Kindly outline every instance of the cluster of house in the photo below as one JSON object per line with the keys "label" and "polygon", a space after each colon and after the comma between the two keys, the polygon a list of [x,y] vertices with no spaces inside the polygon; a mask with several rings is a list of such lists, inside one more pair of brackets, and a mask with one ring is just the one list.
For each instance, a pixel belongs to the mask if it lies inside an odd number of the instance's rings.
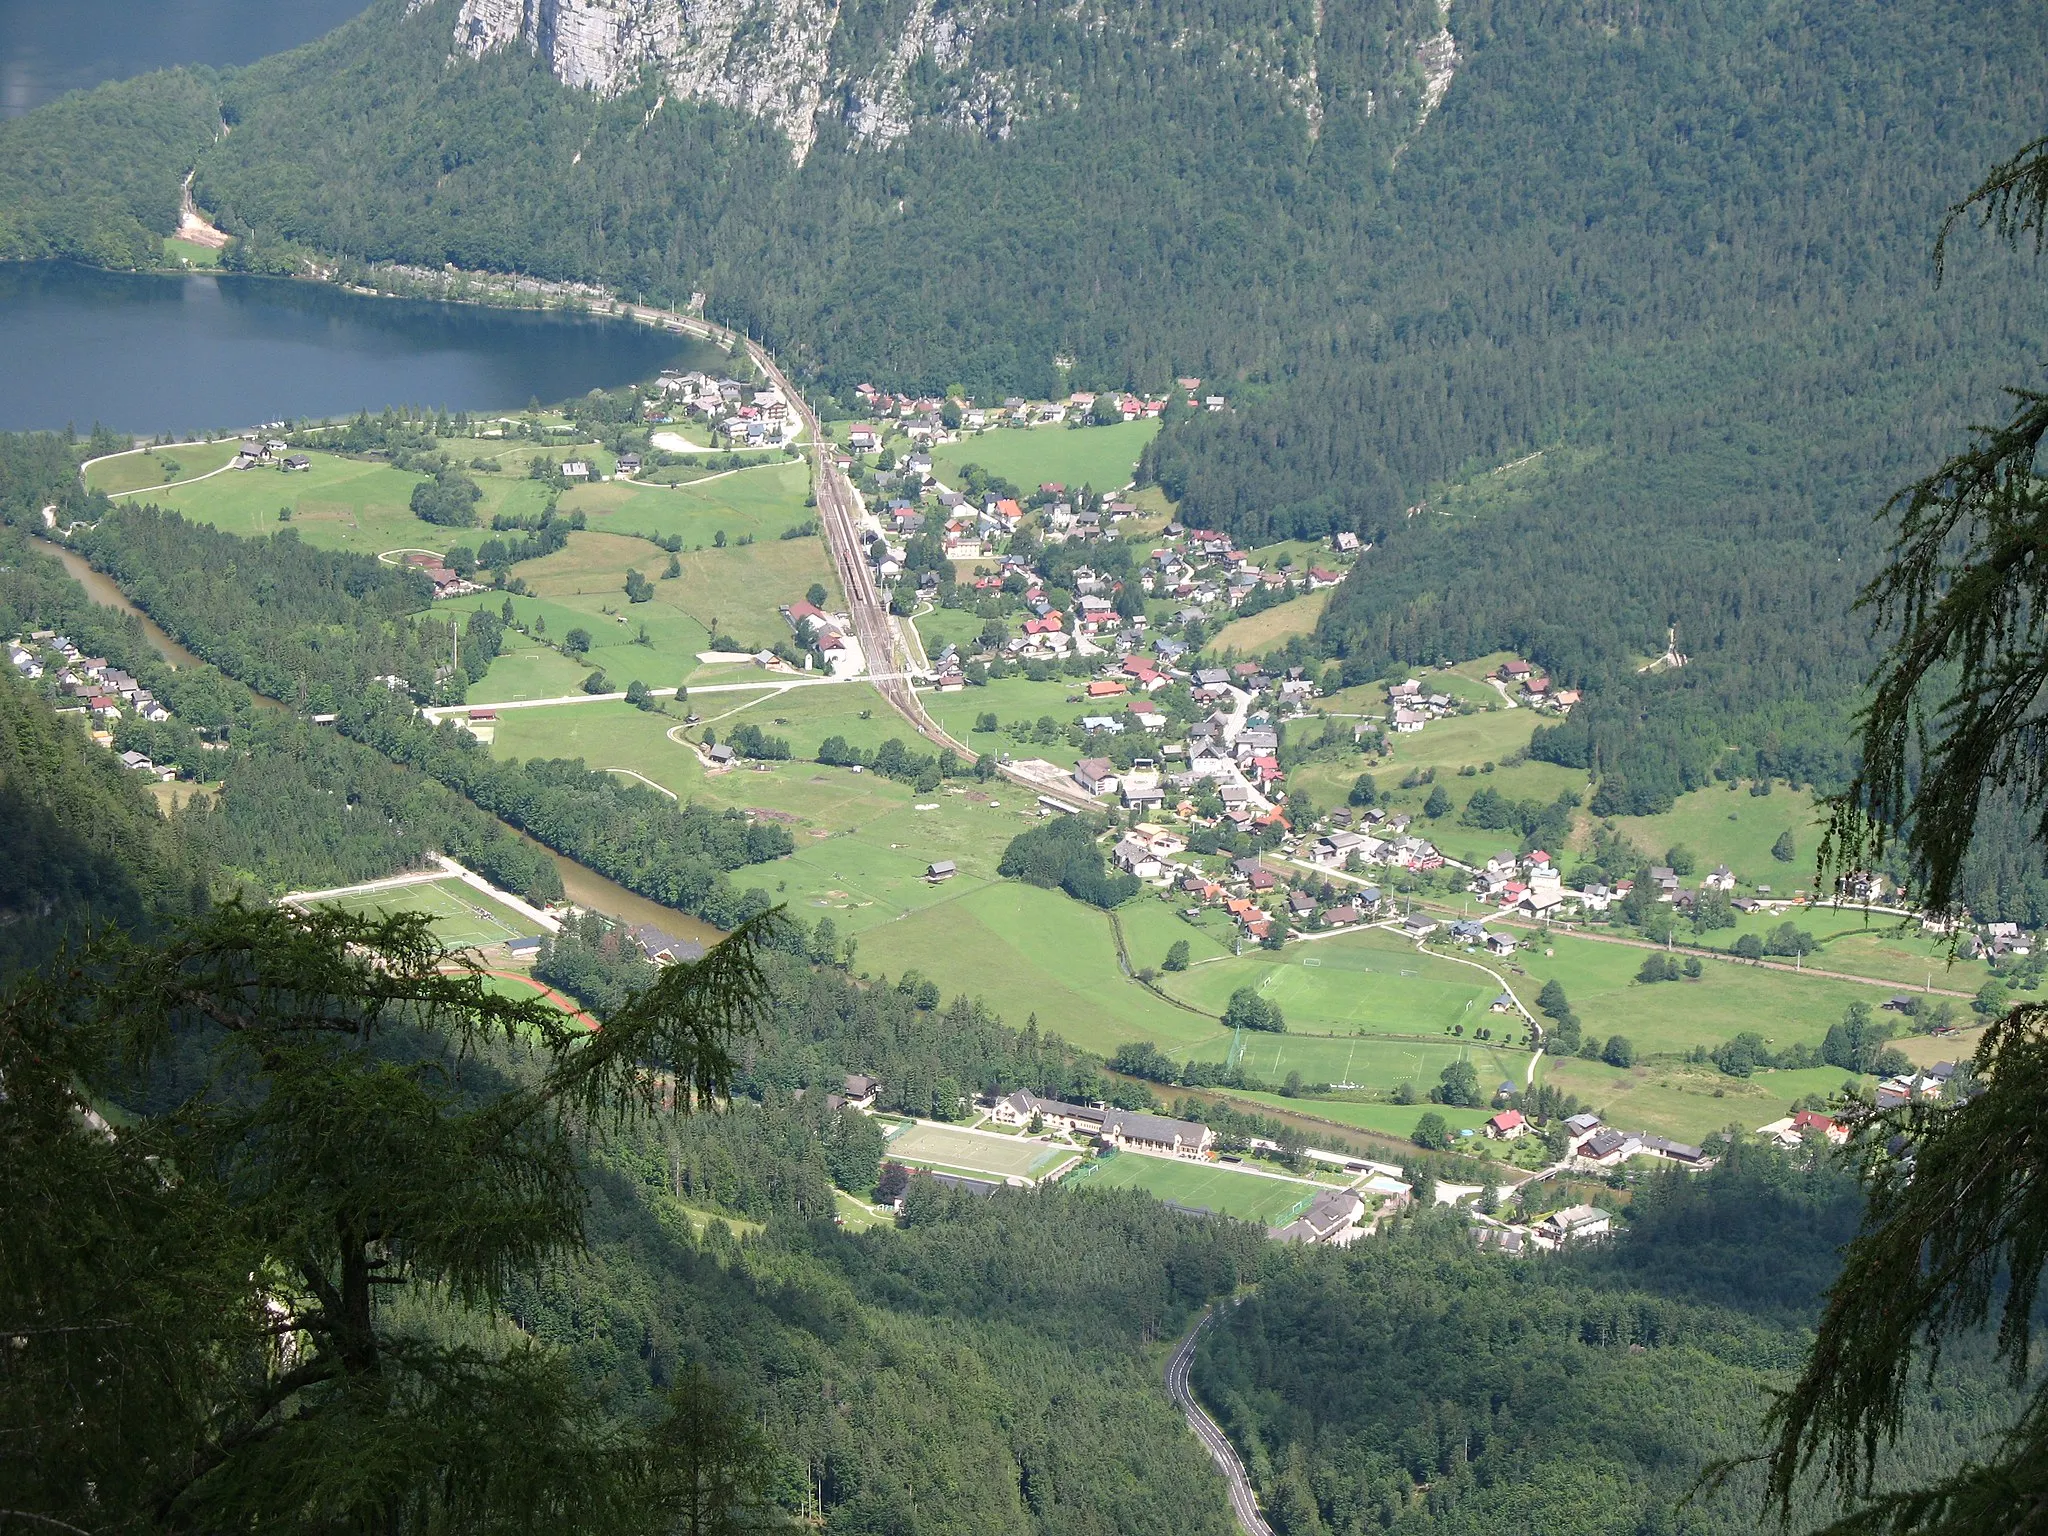
{"label": "cluster of house", "polygon": [[[72,703],[64,708],[88,715],[93,740],[111,748],[113,726],[126,716],[154,723],[170,720],[170,713],[144,685],[103,658],[84,655],[69,637],[46,629],[8,642],[8,660],[18,676],[31,681],[41,681]],[[164,780],[176,776],[173,769],[157,765],[144,754],[130,750],[119,756],[124,767]]]}
{"label": "cluster of house", "polygon": [[1511,659],[1499,665],[1494,674],[1505,690],[1515,690],[1521,703],[1529,707],[1567,714],[1581,699],[1580,691],[1573,689],[1554,689],[1550,680],[1525,660]]}
{"label": "cluster of house", "polygon": [[1637,1156],[1651,1156],[1692,1168],[1704,1169],[1712,1166],[1713,1161],[1702,1148],[1643,1132],[1626,1131],[1606,1126],[1597,1114],[1586,1112],[1568,1118],[1564,1123],[1569,1137],[1568,1156],[1581,1166],[1592,1168],[1612,1168]]}
{"label": "cluster of house", "polygon": [[430,553],[417,551],[406,554],[406,563],[426,577],[433,587],[433,595],[436,600],[455,597],[482,590],[479,585],[459,575],[445,564],[441,558]]}
{"label": "cluster of house", "polygon": [[1212,1157],[1215,1135],[1207,1125],[1099,1104],[1080,1105],[1040,1097],[1025,1089],[996,1098],[990,1116],[997,1124],[1028,1127],[1034,1120],[1044,1129],[1082,1136],[1103,1147],[1194,1160]]}
{"label": "cluster of house", "polygon": [[858,674],[865,665],[865,658],[849,620],[829,613],[806,600],[799,600],[783,607],[781,611],[801,646],[820,657],[827,671],[834,676]]}
{"label": "cluster of house", "polygon": [[1193,530],[1179,540],[1177,525],[1168,527],[1168,544],[1151,552],[1143,574],[1149,592],[1192,605],[1192,617],[1219,606],[1237,609],[1253,591],[1266,590],[1285,597],[1332,588],[1342,580],[1343,571],[1317,564],[1300,571],[1266,568],[1253,562],[1249,553],[1235,547],[1229,535],[1213,530]]}
{"label": "cluster of house", "polygon": [[659,376],[642,412],[646,422],[664,424],[691,416],[709,424],[714,433],[736,446],[777,447],[796,434],[800,419],[780,391],[770,386],[757,386],[726,378],[714,378],[701,372],[666,371]]}
{"label": "cluster of house", "polygon": [[264,465],[275,466],[285,473],[309,469],[311,462],[306,454],[289,452],[289,445],[282,439],[262,437],[254,432],[241,435],[237,452],[227,467],[236,470],[244,470]]}
{"label": "cluster of house", "polygon": [[1592,1205],[1578,1204],[1549,1213],[1536,1222],[1524,1225],[1501,1222],[1481,1216],[1473,1229],[1479,1250],[1519,1258],[1533,1252],[1551,1252],[1571,1245],[1600,1241],[1612,1234],[1612,1214]]}
{"label": "cluster of house", "polygon": [[2000,921],[1983,924],[1979,929],[1962,935],[1960,947],[1967,957],[1986,957],[1997,960],[2028,957],[2032,952],[2032,936],[2017,923]]}
{"label": "cluster of house", "polygon": [[1325,817],[1331,827],[1305,851],[1308,862],[1327,869],[1343,869],[1357,866],[1398,868],[1420,873],[1442,868],[1446,860],[1434,845],[1411,830],[1415,818],[1405,814],[1390,814],[1377,806],[1354,813],[1339,809]]}
{"label": "cluster of house", "polygon": [[1432,720],[1456,713],[1460,702],[1444,692],[1425,693],[1421,682],[1412,678],[1388,687],[1388,729],[1397,734],[1413,734],[1419,732]]}

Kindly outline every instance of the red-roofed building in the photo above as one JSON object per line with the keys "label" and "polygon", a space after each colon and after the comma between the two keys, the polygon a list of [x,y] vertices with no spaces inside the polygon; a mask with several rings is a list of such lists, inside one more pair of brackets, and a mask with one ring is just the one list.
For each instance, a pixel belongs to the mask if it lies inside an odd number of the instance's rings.
{"label": "red-roofed building", "polygon": [[1831,1143],[1840,1144],[1849,1140],[1849,1130],[1827,1114],[1809,1110],[1800,1110],[1793,1116],[1793,1131],[1801,1135],[1810,1130],[1823,1134]]}
{"label": "red-roofed building", "polygon": [[1520,1110],[1508,1109],[1494,1116],[1487,1123],[1487,1134],[1491,1137],[1503,1140],[1513,1140],[1526,1133],[1529,1128]]}
{"label": "red-roofed building", "polygon": [[1092,699],[1097,699],[1122,695],[1126,693],[1126,684],[1116,681],[1098,679],[1090,681],[1087,688],[1087,696]]}

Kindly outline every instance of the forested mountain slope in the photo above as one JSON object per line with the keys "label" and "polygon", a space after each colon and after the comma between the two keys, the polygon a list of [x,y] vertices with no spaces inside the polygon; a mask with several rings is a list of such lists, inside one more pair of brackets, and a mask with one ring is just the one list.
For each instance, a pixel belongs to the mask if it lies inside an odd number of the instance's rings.
{"label": "forested mountain slope", "polygon": [[[1872,512],[2031,367],[2027,345],[2048,323],[2036,286],[1965,238],[1946,288],[1933,291],[1928,249],[1943,208],[2042,122],[2048,103],[2048,11],[2003,0],[1846,8],[1811,0],[1648,5],[1472,0],[1444,16],[1430,0],[1310,8],[1249,0],[823,7],[800,26],[732,7],[385,1],[318,44],[215,79],[174,72],[112,87],[0,128],[10,192],[0,251],[116,259],[144,226],[167,230],[175,175],[197,159],[196,193],[243,241],[240,260],[288,269],[305,254],[511,268],[678,301],[703,291],[710,313],[762,336],[819,384],[1034,393],[1199,375],[1226,383],[1235,408],[1169,425],[1146,462],[1190,520],[1258,538],[1358,528],[1379,545],[1328,609],[1319,640],[1360,672],[1514,647],[1594,695],[1554,756],[1620,780],[1608,803],[1642,810],[1705,778],[1724,747],[1741,744],[1747,768],[1829,783],[1841,768],[1842,723],[1871,656],[1847,601],[1873,566]],[[1543,448],[1547,456],[1501,495],[1460,502],[1442,489]],[[1676,680],[1631,681],[1673,627],[1692,666]],[[205,102],[216,90],[230,132],[216,141]],[[1426,115],[1430,65],[1450,86]]]}
{"label": "forested mountain slope", "polygon": [[[1462,1223],[1429,1217],[1391,1240],[1296,1252],[1204,1339],[1194,1383],[1239,1445],[1281,1536],[1396,1531],[1408,1536],[1555,1530],[1582,1536],[1735,1536],[1771,1525],[1753,1469],[1742,1469],[1722,1488],[1698,1484],[1709,1464],[1749,1453],[1769,1394],[1804,1357],[1808,1323],[1861,1207],[1854,1181],[1826,1164],[1747,1147],[1699,1180],[1673,1175],[1636,1192],[1628,1234],[1605,1246],[1520,1263],[1477,1253]],[[1947,1360],[1933,1389],[1914,1392],[1886,1477],[1902,1483],[1954,1465],[2000,1427],[2011,1403],[1984,1349],[1972,1347]],[[1795,1506],[1792,1530],[1811,1530],[1837,1512],[1825,1490],[1809,1486]]]}

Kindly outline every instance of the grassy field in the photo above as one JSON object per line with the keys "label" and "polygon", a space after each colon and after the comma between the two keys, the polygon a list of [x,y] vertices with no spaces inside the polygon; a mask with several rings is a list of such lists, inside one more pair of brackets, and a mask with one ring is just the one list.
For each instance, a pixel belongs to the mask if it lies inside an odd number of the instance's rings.
{"label": "grassy field", "polygon": [[264,537],[288,525],[279,518],[280,507],[290,506],[294,512],[289,524],[308,545],[362,554],[414,548],[444,551],[457,542],[476,543],[478,531],[435,526],[416,518],[409,509],[410,496],[423,477],[384,464],[315,452],[309,470],[287,474],[270,467],[254,467],[152,495],[152,500],[191,519],[241,536]]}
{"label": "grassy field", "polygon": [[[466,702],[480,704],[558,697],[578,693],[591,667],[570,659],[559,652],[528,642],[513,649],[502,650],[483,679],[467,688]],[[516,643],[523,638],[515,635],[509,637]]]}
{"label": "grassy field", "polygon": [[1818,967],[1891,980],[1916,990],[1924,986],[1974,992],[1991,976],[1983,960],[1950,960],[1941,937],[1923,932],[1916,922],[1902,932],[1897,918],[1884,914],[1865,914],[1855,909],[1824,906],[1770,913],[1738,914],[1735,928],[1716,930],[1688,941],[1727,951],[1745,934],[1763,935],[1787,922],[1814,935],[1821,947],[1807,962]]}
{"label": "grassy field", "polygon": [[1710,1066],[1662,1063],[1622,1070],[1580,1060],[1552,1060],[1546,1057],[1539,1067],[1540,1078],[1590,1105],[1609,1123],[1625,1129],[1651,1132],[1694,1143],[1733,1124],[1748,1132],[1788,1113],[1790,1105],[1809,1094],[1831,1095],[1841,1088],[1848,1074],[1836,1068],[1763,1072],[1746,1079],[1728,1077]]}
{"label": "grassy field", "polygon": [[1212,929],[1181,918],[1180,907],[1168,899],[1148,895],[1127,904],[1116,912],[1134,968],[1159,967],[1175,942],[1187,941],[1192,964],[1230,954],[1226,929]]}
{"label": "grassy field", "polygon": [[808,462],[800,459],[755,468],[719,473],[670,489],[615,482],[573,487],[561,498],[563,510],[584,510],[590,530],[649,537],[679,536],[689,551],[714,549],[716,533],[723,532],[731,545],[744,535],[758,542],[820,543],[817,536],[784,542],[779,536],[790,528],[814,519],[817,513],[803,505],[809,486]]}
{"label": "grassy field", "polygon": [[1085,685],[1069,678],[1037,683],[1020,676],[995,680],[980,688],[970,687],[954,693],[922,692],[920,696],[930,714],[954,737],[979,751],[1006,752],[1015,757],[1042,758],[1068,767],[1086,753],[1069,746],[1063,734],[1051,743],[1031,741],[1028,731],[1021,739],[1004,729],[994,734],[973,732],[977,719],[982,713],[994,713],[1003,727],[1050,717],[1063,729],[1086,714],[1121,714],[1128,698],[1115,697],[1092,706],[1076,697]]}
{"label": "grassy field", "polygon": [[234,457],[240,446],[236,438],[210,443],[200,443],[124,454],[97,462],[85,474],[88,488],[113,493],[163,484],[172,479],[166,463],[178,464],[177,480],[182,481],[220,469]]}
{"label": "grassy field", "polygon": [[1100,1187],[1144,1189],[1159,1198],[1191,1209],[1202,1209],[1278,1228],[1295,1218],[1318,1194],[1318,1187],[1301,1182],[1245,1172],[1227,1165],[1167,1158],[1128,1152],[1100,1159],[1072,1176]]}
{"label": "grassy field", "polygon": [[935,658],[946,643],[958,646],[964,655],[977,648],[979,637],[985,621],[969,610],[934,608],[930,612],[919,615],[914,622],[919,636],[929,655]]}
{"label": "grassy field", "polygon": [[165,264],[174,268],[215,269],[220,268],[223,251],[216,247],[194,243],[174,236],[166,236],[163,241],[163,253]]}
{"label": "grassy field", "polygon": [[1517,992],[1530,1007],[1545,980],[1558,979],[1589,1035],[1624,1034],[1640,1053],[1684,1052],[1699,1044],[1713,1046],[1743,1031],[1755,1031],[1777,1047],[1802,1042],[1818,1045],[1831,1024],[1841,1019],[1852,1001],[1875,1005],[1885,996],[1873,987],[1709,960],[1701,980],[1643,984],[1634,979],[1649,951],[1643,948],[1558,935],[1548,949],[1523,949],[1516,958],[1528,975],[1512,978]]}
{"label": "grassy field", "polygon": [[1266,651],[1282,646],[1293,636],[1311,634],[1328,605],[1332,588],[1298,597],[1250,617],[1231,621],[1220,630],[1209,647],[1219,652],[1235,651],[1247,655],[1263,655]]}
{"label": "grassy field", "polygon": [[858,968],[893,975],[915,968],[938,983],[948,997],[960,993],[981,997],[1015,1028],[1035,1013],[1042,1030],[1059,1033],[1081,1048],[1108,1053],[1126,1041],[1152,1040],[1173,1055],[1220,1058],[1229,1047],[1229,1035],[1217,1021],[1173,1007],[1120,974],[1106,916],[1060,893],[1010,881],[976,888],[867,930],[861,937]]}
{"label": "grassy field", "polygon": [[[1241,1040],[1241,1064],[1263,1081],[1277,1085],[1297,1070],[1307,1084],[1349,1083],[1368,1090],[1391,1091],[1406,1082],[1421,1094],[1438,1081],[1444,1068],[1455,1060],[1473,1061],[1483,1090],[1490,1091],[1502,1081],[1523,1082],[1529,1061],[1527,1053],[1485,1042],[1419,1041],[1368,1036],[1331,1036],[1246,1033]],[[1200,1059],[1221,1059],[1233,1046],[1226,1034],[1205,1049],[1192,1053]]]}
{"label": "grassy field", "polygon": [[1075,1149],[1028,1139],[1000,1137],[930,1124],[909,1124],[896,1129],[887,1142],[886,1157],[908,1164],[992,1176],[1001,1179],[1035,1179],[1077,1156]]}
{"label": "grassy field", "polygon": [[1490,1027],[1505,1040],[1522,1034],[1518,1017],[1490,1014],[1488,1004],[1502,989],[1481,971],[1442,958],[1417,954],[1410,944],[1387,932],[1371,930],[1295,945],[1278,954],[1262,950],[1193,967],[1160,982],[1173,996],[1220,1016],[1235,991],[1248,985],[1284,1011],[1291,1030],[1315,1033],[1389,1033],[1435,1036],[1462,1024],[1468,1037],[1476,1027]]}
{"label": "grassy field", "polygon": [[321,904],[356,913],[426,912],[433,918],[436,935],[446,944],[459,947],[479,947],[502,943],[513,937],[538,935],[542,929],[510,908],[454,878],[332,898]]}
{"label": "grassy field", "polygon": [[992,430],[934,449],[934,474],[946,484],[955,484],[962,466],[971,462],[1029,492],[1041,483],[1058,482],[1075,489],[1090,484],[1098,492],[1116,491],[1129,483],[1143,447],[1160,430],[1158,421],[1137,421],[1110,427],[1071,429],[1065,426]]}
{"label": "grassy field", "polygon": [[[996,881],[996,866],[1009,839],[1027,824],[1012,811],[944,791],[917,804],[934,806],[930,811],[900,804],[838,836],[803,845],[778,873],[788,884],[787,898],[793,909],[811,916],[829,914],[843,931],[864,932],[908,915],[964,900]],[[933,884],[924,877],[930,862],[952,859],[960,871],[949,880]]]}
{"label": "grassy field", "polygon": [[1235,1091],[1231,1095],[1276,1110],[1286,1110],[1333,1121],[1358,1129],[1401,1138],[1412,1138],[1416,1124],[1425,1113],[1441,1114],[1453,1131],[1471,1129],[1477,1132],[1494,1111],[1487,1109],[1469,1109],[1422,1103],[1405,1106],[1382,1101],[1285,1097],[1279,1094]]}
{"label": "grassy field", "polygon": [[[1785,897],[1812,885],[1813,861],[1820,834],[1817,821],[1821,814],[1810,795],[1780,787],[1771,796],[1749,796],[1747,781],[1701,789],[1681,796],[1671,811],[1658,816],[1616,818],[1616,827],[1638,847],[1661,861],[1667,849],[1682,843],[1693,851],[1702,874],[1725,862],[1745,886],[1768,885],[1776,896]],[[1780,835],[1789,830],[1795,839],[1795,858],[1787,864],[1771,858],[1770,849]]]}

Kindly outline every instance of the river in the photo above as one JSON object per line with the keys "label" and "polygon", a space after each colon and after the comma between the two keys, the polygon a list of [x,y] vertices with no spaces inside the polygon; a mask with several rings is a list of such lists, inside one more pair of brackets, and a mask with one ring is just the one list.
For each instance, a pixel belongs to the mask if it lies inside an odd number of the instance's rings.
{"label": "river", "polygon": [[21,115],[68,92],[178,64],[239,65],[309,42],[365,9],[365,0],[0,0],[0,118]]}
{"label": "river", "polygon": [[[633,925],[650,924],[674,937],[690,939],[708,947],[724,936],[721,931],[709,924],[638,895],[575,860],[543,846],[508,824],[509,830],[550,855],[560,874],[568,901]],[[95,603],[133,615],[140,621],[150,645],[174,668],[205,665],[201,659],[177,642],[123,594],[109,577],[94,568],[78,552],[40,539],[37,546],[56,557]],[[254,695],[265,706],[282,709],[282,703]]]}
{"label": "river", "polygon": [[0,430],[86,428],[98,421],[124,432],[185,434],[239,429],[271,420],[331,417],[403,403],[459,411],[515,409],[643,379],[668,366],[716,370],[728,359],[712,345],[628,321],[360,295],[323,283],[222,274],[116,274],[63,262],[0,264],[0,355],[34,363],[0,370]]}

